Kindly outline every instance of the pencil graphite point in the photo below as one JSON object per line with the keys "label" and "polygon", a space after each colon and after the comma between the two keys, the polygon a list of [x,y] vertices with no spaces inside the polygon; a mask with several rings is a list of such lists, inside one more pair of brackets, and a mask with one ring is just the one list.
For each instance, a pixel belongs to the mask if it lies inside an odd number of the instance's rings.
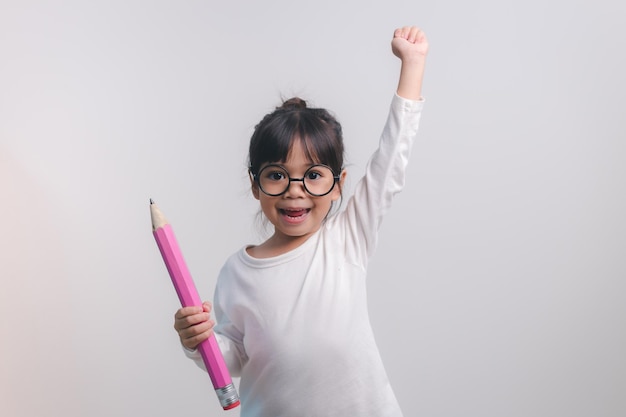
{"label": "pencil graphite point", "polygon": [[151,198],[149,200],[151,205],[155,203],[154,202]]}

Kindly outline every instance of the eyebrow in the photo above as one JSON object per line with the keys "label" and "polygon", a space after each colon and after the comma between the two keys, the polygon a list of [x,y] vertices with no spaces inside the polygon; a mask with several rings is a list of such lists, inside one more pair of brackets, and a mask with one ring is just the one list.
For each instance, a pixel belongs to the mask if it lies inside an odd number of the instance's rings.
{"label": "eyebrow", "polygon": [[[263,169],[268,166],[278,166],[284,169],[289,173],[289,172],[293,170],[288,169],[288,166],[282,161],[278,161],[280,162],[275,162],[263,164],[260,167],[260,169]],[[296,171],[301,168],[303,172],[316,165],[326,165],[312,161],[308,162],[310,163],[304,164],[300,167],[295,167],[296,168],[292,171]]]}

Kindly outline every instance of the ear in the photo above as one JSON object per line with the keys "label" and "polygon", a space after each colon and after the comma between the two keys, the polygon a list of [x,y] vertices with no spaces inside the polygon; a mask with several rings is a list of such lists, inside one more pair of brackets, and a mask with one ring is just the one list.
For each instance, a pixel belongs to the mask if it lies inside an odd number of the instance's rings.
{"label": "ear", "polygon": [[335,187],[332,192],[332,201],[336,201],[340,199],[341,197],[342,192],[345,180],[347,176],[347,172],[344,168],[341,173],[339,177],[339,179]]}
{"label": "ear", "polygon": [[253,195],[255,199],[259,200],[259,195],[260,191],[257,182],[255,181],[251,172],[248,172],[251,185],[251,190]]}

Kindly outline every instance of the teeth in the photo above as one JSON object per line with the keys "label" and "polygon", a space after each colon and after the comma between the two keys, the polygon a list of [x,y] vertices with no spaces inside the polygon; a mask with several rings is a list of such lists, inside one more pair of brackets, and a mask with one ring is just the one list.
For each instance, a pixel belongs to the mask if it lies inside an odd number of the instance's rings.
{"label": "teeth", "polygon": [[296,209],[298,210],[290,209],[284,209],[282,210],[287,216],[292,217],[299,217],[305,214],[308,210],[309,209]]}

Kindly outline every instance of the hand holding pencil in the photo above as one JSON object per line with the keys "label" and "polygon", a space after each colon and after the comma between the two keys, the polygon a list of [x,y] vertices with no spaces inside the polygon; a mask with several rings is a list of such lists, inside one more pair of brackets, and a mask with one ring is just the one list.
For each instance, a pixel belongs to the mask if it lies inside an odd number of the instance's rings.
{"label": "hand holding pencil", "polygon": [[197,306],[183,307],[177,310],[175,314],[174,327],[178,334],[182,345],[189,350],[195,350],[199,344],[210,337],[213,333],[213,328],[215,323],[211,318],[211,312],[212,306],[210,302],[204,301],[202,306]]}

